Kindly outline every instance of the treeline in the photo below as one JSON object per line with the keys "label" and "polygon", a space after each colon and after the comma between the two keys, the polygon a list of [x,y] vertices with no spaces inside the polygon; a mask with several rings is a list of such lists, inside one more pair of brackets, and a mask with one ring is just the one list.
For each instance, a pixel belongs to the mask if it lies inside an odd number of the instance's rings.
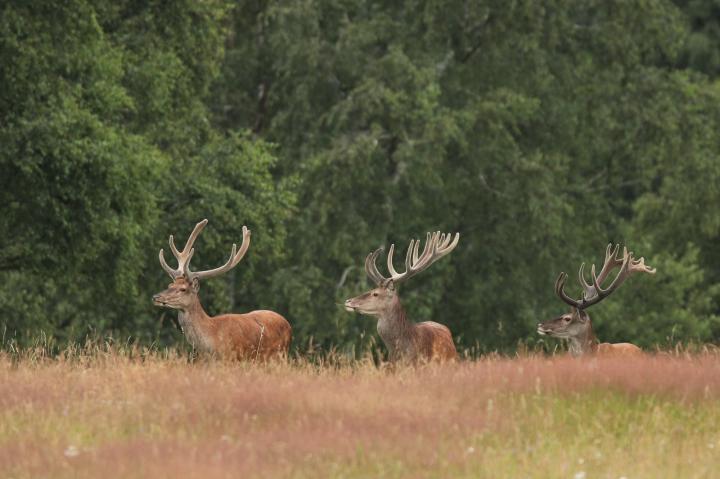
{"label": "treeline", "polygon": [[156,257],[171,233],[183,241],[199,219],[210,219],[192,262],[202,270],[223,263],[245,224],[253,231],[253,243],[245,260],[231,275],[204,283],[201,295],[209,313],[267,308],[283,313],[295,328],[295,347],[317,346],[350,351],[374,341],[376,321],[345,312],[338,304],[368,288],[362,263],[368,251],[393,242],[404,251],[410,239],[432,230],[462,233],[457,250],[404,287],[402,298],[412,318],[441,321],[453,330],[459,347],[510,351],[521,341],[535,344],[535,323],[566,311],[552,290],[559,271],[576,272],[581,262],[601,262],[607,242],[623,242],[658,269],[658,275],[634,279],[592,313],[599,337],[647,346],[685,341],[720,342],[720,144],[720,50],[717,7],[710,0],[684,1],[357,1],[353,0],[150,2],[68,0],[64,2],[5,2],[0,9],[0,296],[2,340],[26,343],[42,333],[66,341],[96,335],[169,343],[181,340],[169,313],[153,307],[149,298],[169,282]]}

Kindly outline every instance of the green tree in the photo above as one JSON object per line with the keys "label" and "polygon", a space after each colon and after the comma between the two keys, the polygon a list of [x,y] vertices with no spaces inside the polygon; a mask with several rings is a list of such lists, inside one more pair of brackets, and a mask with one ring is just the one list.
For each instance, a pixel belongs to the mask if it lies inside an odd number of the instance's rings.
{"label": "green tree", "polygon": [[[709,87],[705,80],[672,71],[689,33],[682,12],[668,2],[535,1],[469,3],[457,1],[355,2],[309,0],[291,5],[272,1],[244,5],[233,11],[232,36],[212,106],[217,124],[227,128],[248,128],[280,145],[281,172],[297,172],[302,179],[299,196],[300,209],[291,230],[290,252],[295,265],[279,272],[278,292],[303,337],[313,336],[326,344],[349,344],[374,329],[372,322],[330,307],[366,288],[361,264],[365,254],[381,244],[402,244],[432,228],[463,233],[460,245],[450,257],[414,281],[403,296],[414,318],[432,318],[448,324],[465,347],[478,343],[481,349],[512,348],[518,339],[534,340],[534,324],[564,307],[552,294],[552,284],[559,270],[573,270],[590,255],[599,255],[608,241],[623,241],[650,258],[669,254],[668,269],[683,271],[684,279],[656,290],[659,296],[683,298],[673,316],[655,338],[667,337],[676,322],[693,333],[683,338],[711,339],[711,304],[694,302],[684,293],[698,286],[698,263],[682,269],[671,265],[696,258],[645,239],[651,232],[639,223],[636,202],[654,192],[665,176],[663,168],[677,156],[661,135],[677,121],[658,106]],[[634,339],[665,304],[650,297],[636,333],[621,327],[623,317],[613,319],[607,335]],[[691,122],[686,134],[698,142],[707,135],[705,128]],[[629,296],[617,295],[615,306],[631,312]],[[690,106],[684,113],[701,122]]]}
{"label": "green tree", "polygon": [[1,199],[6,207],[0,225],[0,302],[5,310],[2,326],[6,338],[27,341],[42,331],[66,341],[92,332],[136,336],[148,341],[172,330],[160,328],[156,320],[162,313],[151,306],[150,296],[164,284],[156,253],[169,233],[180,234],[204,216],[214,222],[198,258],[198,264],[224,256],[243,223],[258,229],[250,256],[238,282],[233,274],[222,286],[218,281],[208,287],[208,308],[252,306],[268,297],[264,272],[276,270],[285,237],[284,221],[291,212],[290,180],[276,183],[270,175],[275,160],[268,145],[240,134],[220,135],[210,127],[204,102],[223,53],[222,2],[138,5],[132,2],[71,2],[50,6],[28,6],[25,1],[4,4],[0,21],[0,135]]}
{"label": "green tree", "polygon": [[340,303],[368,288],[362,265],[366,253],[393,242],[403,253],[410,239],[431,230],[461,231],[460,247],[407,285],[402,297],[413,319],[434,319],[449,325],[461,347],[512,351],[519,340],[536,343],[535,323],[565,310],[551,289],[559,271],[575,271],[581,262],[600,261],[606,242],[624,242],[658,268],[658,275],[634,280],[593,311],[600,337],[607,340],[635,340],[646,346],[678,340],[716,341],[720,266],[716,245],[720,219],[712,205],[718,202],[718,95],[712,46],[715,11],[710,2],[523,0],[513,1],[407,0],[402,2],[333,0],[145,3],[74,0],[55,5],[10,1],[0,6],[0,169],[0,198],[4,205],[0,231],[0,298],[7,334],[22,339],[43,331],[68,340],[93,330],[165,341],[180,339],[170,328],[157,325],[162,314],[148,299],[167,282],[156,255],[170,233],[182,238],[201,217],[211,221],[198,244],[197,267],[210,267],[224,260],[244,223],[253,230],[253,245],[243,264],[224,278],[203,285],[203,300],[211,313],[267,307],[285,314],[294,326],[297,347],[312,343],[350,351],[373,341],[374,321],[345,313]]}

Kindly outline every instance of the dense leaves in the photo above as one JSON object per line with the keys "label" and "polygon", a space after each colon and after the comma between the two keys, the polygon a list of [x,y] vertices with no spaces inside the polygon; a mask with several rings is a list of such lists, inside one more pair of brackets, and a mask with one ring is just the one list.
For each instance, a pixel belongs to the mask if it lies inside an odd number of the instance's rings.
{"label": "dense leaves", "polygon": [[114,331],[147,339],[159,336],[161,311],[152,308],[149,297],[167,281],[157,262],[157,252],[170,234],[187,235],[197,220],[206,217],[212,222],[198,246],[197,265],[222,260],[239,237],[242,224],[258,230],[260,239],[242,272],[243,286],[234,277],[207,283],[210,311],[216,303],[228,308],[256,306],[268,288],[267,270],[275,270],[283,256],[286,233],[284,221],[292,212],[293,197],[287,186],[291,181],[275,182],[270,174],[275,160],[268,145],[241,134],[220,135],[211,128],[204,101],[220,66],[224,36],[219,24],[225,6],[211,3],[138,6],[130,4],[71,2],[47,9],[25,6],[25,2],[5,4],[1,16],[0,124],[2,137],[0,195],[4,208],[0,231],[0,304],[4,306],[3,327],[6,338],[33,339],[40,330],[69,340],[90,333],[108,334]]}
{"label": "dense leaves", "polygon": [[159,324],[147,298],[165,283],[155,255],[171,232],[182,238],[201,217],[211,220],[198,245],[198,267],[222,262],[244,223],[254,231],[250,255],[232,274],[202,286],[209,312],[270,308],[285,314],[294,326],[297,347],[310,344],[352,350],[374,341],[374,320],[346,313],[338,304],[368,288],[362,265],[368,251],[394,242],[403,252],[410,239],[430,230],[461,231],[460,247],[403,288],[402,298],[414,319],[431,318],[449,325],[461,347],[511,350],[520,342],[536,343],[535,324],[566,309],[553,295],[553,281],[560,271],[574,272],[581,262],[600,262],[607,241],[624,242],[658,268],[658,275],[632,279],[614,297],[593,309],[598,335],[605,340],[631,340],[648,347],[682,341],[716,341],[719,337],[720,255],[715,245],[720,232],[718,143],[720,96],[712,77],[717,74],[716,15],[712,2],[531,0],[467,2],[457,0],[400,2],[313,0],[289,2],[265,1],[232,2],[65,2],[62,7],[31,8],[20,2],[6,4],[0,20],[0,117],[3,217],[0,227],[0,302],[8,312],[3,319],[8,334],[24,339],[42,330],[62,338],[93,331],[167,339],[169,323]]}

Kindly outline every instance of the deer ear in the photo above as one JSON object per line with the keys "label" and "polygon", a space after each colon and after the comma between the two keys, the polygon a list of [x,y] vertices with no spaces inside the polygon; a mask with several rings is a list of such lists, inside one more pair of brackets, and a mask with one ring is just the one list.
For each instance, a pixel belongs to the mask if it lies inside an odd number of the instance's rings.
{"label": "deer ear", "polygon": [[387,283],[386,288],[391,291],[395,291],[395,285],[393,280],[391,278]]}
{"label": "deer ear", "polygon": [[192,281],[191,286],[194,292],[199,292],[200,287],[200,283],[198,278],[196,277],[192,279]]}

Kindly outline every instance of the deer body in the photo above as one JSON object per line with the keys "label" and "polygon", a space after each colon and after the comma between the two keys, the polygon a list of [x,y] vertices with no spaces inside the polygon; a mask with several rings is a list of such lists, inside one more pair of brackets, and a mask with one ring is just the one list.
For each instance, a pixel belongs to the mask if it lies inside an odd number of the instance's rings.
{"label": "deer body", "polygon": [[291,328],[288,322],[280,315],[274,312],[265,310],[258,310],[243,314],[227,314],[211,317],[204,315],[204,317],[193,316],[184,312],[179,313],[179,321],[184,334],[193,347],[201,351],[218,354],[223,357],[238,359],[267,359],[275,355],[286,353],[291,340]]}
{"label": "deer body", "polygon": [[642,354],[642,349],[635,345],[631,343],[599,343],[595,352],[596,354],[603,355],[638,355]]}
{"label": "deer body", "polygon": [[265,359],[285,355],[288,351],[291,339],[291,325],[280,315],[272,311],[260,310],[242,314],[225,314],[212,317],[207,314],[201,304],[199,297],[200,278],[218,275],[232,268],[238,263],[249,247],[250,232],[243,226],[243,244],[237,255],[235,244],[229,261],[224,266],[211,271],[193,272],[189,270],[189,261],[194,251],[191,247],[196,237],[207,222],[207,219],[197,225],[182,252],[176,252],[171,235],[170,246],[180,265],[176,271],[168,267],[160,251],[160,263],[174,280],[167,289],[153,296],[154,305],[177,309],[180,326],[189,343],[198,350],[232,359]]}
{"label": "deer body", "polygon": [[243,314],[225,314],[212,317],[206,314],[198,299],[192,307],[187,310],[180,310],[178,314],[178,320],[185,336],[190,344],[197,350],[209,353],[216,353],[223,357],[238,359],[267,359],[275,355],[287,352],[291,339],[291,328],[288,322],[280,315],[272,311],[264,310],[258,310]]}
{"label": "deer body", "polygon": [[366,273],[379,286],[362,295],[347,300],[344,305],[347,310],[378,317],[377,327],[378,333],[388,349],[390,362],[402,361],[411,363],[433,361],[449,361],[457,359],[457,354],[450,331],[446,326],[430,321],[415,323],[408,318],[399,298],[395,284],[424,269],[437,259],[450,252],[457,244],[459,234],[451,244],[452,237],[436,233],[428,238],[423,254],[418,256],[418,243],[411,242],[406,261],[407,269],[404,274],[397,274],[392,266],[393,245],[388,256],[388,266],[392,276],[388,278],[382,277],[375,266],[375,259],[381,250],[370,254],[366,259]]}
{"label": "deer body", "polygon": [[405,310],[396,294],[394,299],[387,310],[378,315],[377,332],[388,349],[391,361],[399,361],[404,360],[414,362],[425,360],[436,361],[452,360],[457,358],[457,354],[450,331],[446,326],[432,321],[415,323],[408,319]]}
{"label": "deer body", "polygon": [[[591,269],[592,284],[587,283],[584,273],[584,263],[580,266],[578,279],[583,289],[582,297],[577,300],[570,297],[565,293],[564,287],[567,277],[566,273],[561,273],[556,282],[555,293],[562,301],[571,306],[571,312],[556,318],[539,323],[537,329],[538,333],[568,340],[570,354],[574,356],[593,355],[632,355],[641,354],[642,350],[634,344],[628,343],[600,343],[594,333],[591,320],[586,308],[598,303],[607,297],[635,272],[654,274],[657,270],[645,265],[644,258],[634,260],[633,253],[624,248],[622,257],[618,257],[619,249],[619,244],[613,249],[610,243],[606,250],[605,260],[600,273],[596,275],[594,264]],[[615,267],[619,267],[619,272],[610,285],[605,289],[601,286]]]}

